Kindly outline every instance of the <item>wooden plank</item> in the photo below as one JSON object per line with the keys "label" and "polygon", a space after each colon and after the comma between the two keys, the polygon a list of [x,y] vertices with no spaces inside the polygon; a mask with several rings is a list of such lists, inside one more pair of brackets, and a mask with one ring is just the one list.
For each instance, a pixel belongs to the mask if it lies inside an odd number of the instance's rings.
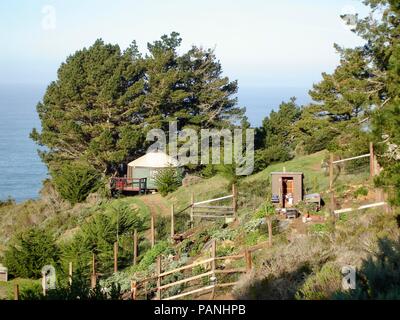
{"label": "wooden plank", "polygon": [[212,240],[211,253],[211,257],[213,260],[211,262],[211,267],[212,271],[215,271],[216,267],[216,259],[215,261],[216,255],[216,240],[214,240],[216,239]]}
{"label": "wooden plank", "polygon": [[207,200],[195,203],[192,204],[195,206],[201,204],[209,203],[219,201],[221,200],[233,198],[233,195],[229,195],[227,196],[226,196],[218,198]]}
{"label": "wooden plank", "polygon": [[161,277],[185,270],[191,268],[195,267],[196,266],[205,264],[210,263],[213,259],[214,258],[210,258],[194,263],[193,263],[189,265],[184,266],[171,270],[164,272],[160,274]]}
{"label": "wooden plank", "polygon": [[244,258],[244,254],[237,254],[239,255],[234,255],[219,257],[215,257],[215,260],[236,260]]}
{"label": "wooden plank", "polygon": [[265,241],[263,242],[248,248],[249,252],[253,252],[259,250],[263,248],[271,246],[269,245],[269,241]]}
{"label": "wooden plank", "polygon": [[374,156],[374,149],[373,144],[371,141],[369,146],[370,150],[370,177],[372,180],[375,174]]}
{"label": "wooden plank", "polygon": [[160,277],[161,271],[161,256],[158,256],[157,258],[156,269],[157,267],[156,271],[158,276],[157,279],[157,292],[156,297],[157,295],[157,300],[161,300],[161,275]]}
{"label": "wooden plank", "polygon": [[349,158],[334,161],[331,163],[335,164],[344,162],[358,159],[368,157],[370,157],[370,153],[362,155]]}
{"label": "wooden plank", "polygon": [[175,240],[173,239],[175,234],[174,221],[174,206],[172,203],[171,208],[171,235],[170,235],[172,243]]}
{"label": "wooden plank", "polygon": [[114,242],[114,273],[118,272],[118,242]]}
{"label": "wooden plank", "polygon": [[170,297],[163,299],[166,300],[172,300],[184,297],[188,295],[212,290],[215,286],[216,285],[211,285],[209,286],[208,286],[193,290],[183,293]]}
{"label": "wooden plank", "polygon": [[357,208],[347,208],[336,210],[333,212],[336,214],[344,213],[349,212],[361,210],[366,209],[373,208],[381,206],[384,206],[388,203],[384,202],[380,202],[371,204],[365,205],[363,205]]}
{"label": "wooden plank", "polygon": [[137,229],[134,229],[134,233],[133,240],[134,244],[133,245],[133,265],[135,265],[137,264],[138,248],[138,233]]}
{"label": "wooden plank", "polygon": [[221,215],[234,215],[234,211],[221,211],[205,210],[194,210],[193,214],[208,214]]}
{"label": "wooden plank", "polygon": [[218,269],[214,271],[217,274],[222,274],[239,273],[246,273],[247,271],[247,269],[245,268],[236,268],[232,269]]}
{"label": "wooden plank", "polygon": [[194,206],[194,209],[200,208],[203,209],[215,209],[219,210],[217,209],[224,210],[232,210],[233,212],[234,208],[230,206]]}
{"label": "wooden plank", "polygon": [[73,267],[72,262],[69,262],[69,269],[68,276],[69,284],[71,287],[72,283],[73,271]]}
{"label": "wooden plank", "polygon": [[155,220],[153,212],[151,215],[151,247],[153,248],[155,244]]}
{"label": "wooden plank", "polygon": [[194,276],[174,282],[167,284],[164,285],[159,287],[160,290],[163,289],[169,288],[170,287],[188,282],[202,278],[208,276],[212,275],[215,272],[213,271],[210,271]]}
{"label": "wooden plank", "polygon": [[223,215],[193,215],[193,217],[204,218],[223,218],[230,217],[233,215],[225,215],[227,216]]}
{"label": "wooden plank", "polygon": [[215,286],[219,287],[223,287],[234,286],[238,284],[240,282],[230,282],[232,283],[228,283],[218,284]]}
{"label": "wooden plank", "polygon": [[14,287],[14,300],[19,300],[19,294],[20,296],[19,291],[19,284],[15,284]]}

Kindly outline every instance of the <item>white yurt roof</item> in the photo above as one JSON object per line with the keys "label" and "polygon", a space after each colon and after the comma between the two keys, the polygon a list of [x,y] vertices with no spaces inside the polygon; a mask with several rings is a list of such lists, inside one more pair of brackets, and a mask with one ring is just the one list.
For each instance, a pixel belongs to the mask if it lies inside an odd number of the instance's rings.
{"label": "white yurt roof", "polygon": [[129,163],[128,162],[128,166],[133,167],[143,167],[158,168],[162,168],[171,166],[176,167],[179,165],[178,161],[170,156],[163,152],[149,152],[143,156]]}

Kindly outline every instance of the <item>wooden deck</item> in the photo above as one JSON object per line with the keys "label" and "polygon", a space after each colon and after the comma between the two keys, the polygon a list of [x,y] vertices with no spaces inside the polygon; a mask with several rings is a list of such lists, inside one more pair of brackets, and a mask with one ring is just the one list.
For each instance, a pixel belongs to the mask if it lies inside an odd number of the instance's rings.
{"label": "wooden deck", "polygon": [[112,190],[123,191],[131,192],[146,193],[147,191],[147,178],[129,178],[115,177],[111,179],[111,188]]}

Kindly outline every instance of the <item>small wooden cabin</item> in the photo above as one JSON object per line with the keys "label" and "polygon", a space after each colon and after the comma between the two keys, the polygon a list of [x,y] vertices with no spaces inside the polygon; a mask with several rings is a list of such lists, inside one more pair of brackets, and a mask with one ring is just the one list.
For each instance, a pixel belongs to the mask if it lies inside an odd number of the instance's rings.
{"label": "small wooden cabin", "polygon": [[178,167],[179,164],[177,160],[163,152],[149,152],[143,156],[129,163],[128,162],[127,175],[127,179],[136,179],[147,178],[147,189],[156,189],[155,182],[155,177],[158,171],[161,169],[169,167]]}
{"label": "small wooden cabin", "polygon": [[273,203],[278,206],[278,205],[282,208],[289,208],[297,204],[303,200],[303,172],[271,172],[272,182],[272,199]]}

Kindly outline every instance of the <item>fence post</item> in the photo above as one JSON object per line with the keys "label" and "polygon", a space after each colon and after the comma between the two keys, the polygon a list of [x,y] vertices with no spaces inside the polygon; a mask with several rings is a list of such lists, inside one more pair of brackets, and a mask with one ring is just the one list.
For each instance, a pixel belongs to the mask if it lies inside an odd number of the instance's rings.
{"label": "fence post", "polygon": [[68,275],[69,273],[68,279],[69,277],[69,283],[70,287],[72,284],[73,268],[72,262],[69,262],[69,271]]}
{"label": "fence post", "polygon": [[118,272],[118,242],[114,242],[114,273]]}
{"label": "fence post", "polygon": [[137,294],[137,282],[135,281],[131,281],[131,296],[132,300],[136,300]]}
{"label": "fence post", "polygon": [[96,287],[97,283],[96,266],[95,254],[93,252],[92,257],[92,266],[91,283],[91,287],[92,289]]}
{"label": "fence post", "polygon": [[193,213],[194,209],[193,207],[194,205],[194,195],[195,194],[191,193],[191,200],[190,215],[190,224],[191,228],[193,227],[194,223]]}
{"label": "fence post", "polygon": [[211,256],[213,259],[211,263],[211,268],[213,272],[212,276],[214,285],[210,296],[210,300],[214,300],[215,294],[215,287],[217,283],[216,274],[215,275],[216,265],[216,241],[214,238],[212,242],[211,252]]}
{"label": "fence post", "polygon": [[175,223],[174,218],[174,206],[172,203],[171,208],[171,240],[172,244],[174,241],[174,237],[175,233],[174,224]]}
{"label": "fence post", "polygon": [[43,272],[42,274],[42,290],[43,296],[46,296],[47,292],[46,287],[46,276]]}
{"label": "fence post", "polygon": [[155,244],[155,220],[153,212],[151,215],[151,247],[153,248]]}
{"label": "fence post", "polygon": [[214,270],[215,272],[216,266],[216,259],[215,261],[216,255],[216,242],[215,238],[212,242],[211,253],[211,257],[213,258],[211,266],[213,272]]}
{"label": "fence post", "polygon": [[333,153],[330,153],[329,172],[329,182],[330,200],[330,206],[331,214],[333,215],[335,208],[334,199],[333,180],[334,170],[333,157]]}
{"label": "fence post", "polygon": [[370,152],[370,177],[372,180],[375,174],[375,163],[374,165],[375,160],[374,151],[373,142],[370,142],[369,146]]}
{"label": "fence post", "polygon": [[14,300],[19,300],[19,284],[15,284],[14,287]]}
{"label": "fence post", "polygon": [[138,245],[137,241],[138,243],[137,229],[134,229],[134,234],[133,239],[134,245],[133,252],[134,250],[133,255],[133,265],[136,265],[137,263],[137,257]]}
{"label": "fence post", "polygon": [[161,300],[161,288],[160,290],[161,284],[161,276],[160,278],[161,270],[161,256],[158,256],[157,259],[156,269],[157,279],[157,300]]}
{"label": "fence post", "polygon": [[232,205],[234,213],[234,219],[237,220],[237,189],[235,184],[233,184],[232,187],[232,194],[233,196]]}
{"label": "fence post", "polygon": [[251,271],[252,267],[252,257],[251,252],[247,247],[245,250],[245,254],[246,270],[248,274]]}

